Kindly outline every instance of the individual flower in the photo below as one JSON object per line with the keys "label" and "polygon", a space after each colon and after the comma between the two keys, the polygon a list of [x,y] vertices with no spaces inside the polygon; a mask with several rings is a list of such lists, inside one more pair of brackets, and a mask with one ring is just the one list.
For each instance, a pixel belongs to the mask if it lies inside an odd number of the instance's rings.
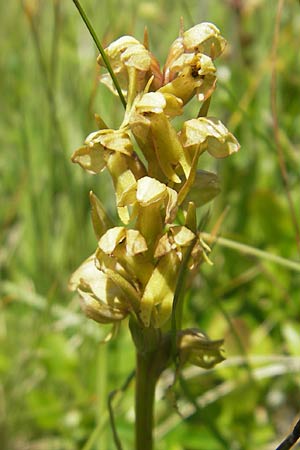
{"label": "individual flower", "polygon": [[212,23],[201,23],[182,33],[172,44],[167,58],[163,73],[164,78],[163,85],[160,89],[161,92],[170,92],[182,99],[184,104],[188,102],[195,94],[201,103],[210,97],[216,86],[216,70],[212,60],[219,56],[223,51],[226,45],[226,41],[221,35],[219,30]]}
{"label": "individual flower", "polygon": [[181,32],[179,37],[171,44],[170,48],[164,69],[164,81],[165,83],[173,80],[176,75],[176,61],[184,55],[196,53],[205,55],[213,59],[219,56],[224,51],[226,44],[226,40],[221,35],[217,27],[213,24],[206,22],[196,25],[185,32]]}
{"label": "individual flower", "polygon": [[110,278],[103,272],[97,269],[95,264],[94,255],[92,255],[75,271],[70,280],[69,286],[71,290],[77,290],[81,298],[81,305],[84,312],[87,316],[102,324],[118,322],[125,318],[130,311],[130,305],[128,301],[126,293]]}
{"label": "individual flower", "polygon": [[[103,234],[98,243],[98,249],[96,253],[97,263],[98,267],[105,272],[108,269],[114,268],[114,270],[129,281],[135,289],[139,292],[147,282],[154,267],[151,257],[147,257],[146,253],[148,249],[148,247],[145,239],[139,231],[134,229],[128,229],[124,227],[113,227]],[[110,265],[109,261],[113,262]]]}
{"label": "individual flower", "polygon": [[224,341],[223,339],[215,340],[209,339],[207,335],[199,330],[193,328],[181,330],[177,333],[177,345],[179,360],[179,364],[182,365],[188,363],[207,369],[208,369],[225,360],[222,354],[222,348]]}
{"label": "individual flower", "polygon": [[[145,46],[132,36],[123,36],[109,45],[105,50],[107,56],[114,72],[122,89],[123,95],[127,96],[129,86],[135,78],[135,85],[136,93],[141,92],[145,87],[151,76],[153,77],[152,84],[153,88],[158,87],[161,83],[162,75],[160,71],[158,62]],[[100,81],[108,87],[113,93],[117,94],[117,92],[108,73],[106,73],[100,76]],[[100,66],[106,67],[101,56],[99,56],[97,61]]]}
{"label": "individual flower", "polygon": [[182,144],[189,152],[192,159],[195,152],[199,151],[199,155],[205,151],[208,151],[209,154],[216,158],[223,158],[229,156],[233,153],[237,152],[240,148],[240,146],[236,138],[227,129],[220,120],[212,117],[198,117],[200,118],[188,120],[189,121],[184,122],[182,130],[180,134],[180,140]]}
{"label": "individual flower", "polygon": [[181,99],[184,105],[189,102],[195,94],[197,98],[201,103],[210,97],[216,86],[216,69],[210,57],[201,53],[189,54],[185,53],[173,62],[169,69],[172,74],[172,80],[162,86],[158,91],[163,93],[172,94]]}
{"label": "individual flower", "polygon": [[210,200],[218,193],[217,178],[214,174],[210,174],[203,172],[197,170],[199,156],[205,151],[216,158],[224,158],[238,151],[240,147],[238,142],[234,136],[230,133],[220,120],[213,118],[201,117],[197,119],[192,119],[184,122],[182,129],[179,134],[179,139],[182,145],[187,160],[190,160],[190,171],[187,178],[179,188],[178,197],[178,202],[180,206],[190,193],[189,199],[195,199],[196,189],[202,187],[205,178],[208,183],[206,187],[206,194],[200,192],[199,203],[196,199],[196,205],[200,206]]}
{"label": "individual flower", "polygon": [[180,183],[181,179],[177,172],[182,171],[187,178],[190,170],[190,165],[179,139],[176,131],[168,118],[181,114],[181,110],[182,101],[176,97],[170,94],[165,95],[160,92],[144,94],[134,106],[130,119],[129,125],[141,148],[148,163],[148,174],[164,181],[169,179],[175,183]]}
{"label": "individual flower", "polygon": [[145,168],[133,150],[133,146],[128,132],[124,129],[117,130],[105,129],[91,133],[87,138],[84,146],[75,151],[72,157],[72,161],[79,164],[83,168],[91,173],[96,174],[107,168],[113,180],[119,216],[124,223],[128,223],[130,219],[128,209],[121,206],[123,198],[136,182],[136,180],[146,174]]}
{"label": "individual flower", "polygon": [[128,196],[124,197],[124,205],[132,205],[133,209],[132,216],[136,218],[136,229],[139,230],[146,240],[149,249],[153,249],[153,246],[159,236],[162,234],[165,224],[169,223],[175,218],[177,210],[177,195],[176,191],[152,177],[147,176],[137,180],[135,185],[131,187],[131,190],[127,192]]}

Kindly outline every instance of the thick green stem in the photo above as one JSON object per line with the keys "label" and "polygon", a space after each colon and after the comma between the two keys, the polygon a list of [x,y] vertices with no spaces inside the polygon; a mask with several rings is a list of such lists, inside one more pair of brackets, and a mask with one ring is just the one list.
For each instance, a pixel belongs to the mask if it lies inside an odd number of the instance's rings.
{"label": "thick green stem", "polygon": [[153,426],[154,404],[155,388],[157,380],[159,376],[155,362],[155,352],[147,353],[141,353],[137,351],[136,366],[136,380],[135,403],[135,413],[136,417],[135,424],[135,450],[153,450]]}
{"label": "thick green stem", "polygon": [[134,316],[130,317],[129,326],[136,349],[136,375],[135,398],[135,450],[153,450],[154,401],[156,384],[162,371],[166,368],[171,360],[171,340],[169,334],[162,334],[161,330],[151,327],[145,327],[138,322]]}

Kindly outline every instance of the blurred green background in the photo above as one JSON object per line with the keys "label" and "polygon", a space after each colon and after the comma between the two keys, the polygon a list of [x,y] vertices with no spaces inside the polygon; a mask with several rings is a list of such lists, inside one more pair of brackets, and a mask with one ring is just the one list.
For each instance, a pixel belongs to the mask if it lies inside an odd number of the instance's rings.
{"label": "blurred green background", "polygon": [[[104,346],[101,342],[111,330],[85,319],[80,310],[78,297],[67,290],[70,273],[94,250],[96,243],[90,220],[88,194],[92,188],[114,216],[114,200],[108,175],[90,176],[69,161],[71,154],[96,127],[93,113],[98,112],[110,127],[118,127],[123,112],[120,102],[98,83],[99,69],[96,64],[96,49],[71,0],[15,0],[2,4],[0,34],[0,87],[1,91],[0,154],[0,241],[0,381],[0,448],[4,450],[114,450],[107,414],[107,395],[113,388],[120,387],[134,366],[134,356],[126,324],[122,326],[118,337]],[[228,209],[221,231],[223,236],[299,262],[294,226],[279,166],[271,109],[271,86],[272,62],[276,63],[279,139],[287,169],[289,189],[300,223],[300,59],[299,55],[300,5],[296,0],[286,0],[283,6],[276,60],[271,57],[277,3],[273,0],[166,0],[146,1],[124,0],[81,0],[104,46],[125,33],[143,39],[144,26],[148,27],[151,49],[163,64],[170,44],[178,35],[180,16],[187,28],[202,21],[215,22],[229,43],[225,54],[216,61],[219,75],[218,88],[212,99],[210,114],[221,118],[242,144],[241,152],[213,165],[203,158],[201,167],[217,170],[221,179],[222,193],[210,207],[210,220],[205,230],[210,231],[224,210]],[[216,245],[212,253],[213,266],[204,265],[186,301],[185,326],[201,327],[213,338],[225,337],[226,362],[209,372],[187,368],[185,375],[191,396],[198,401],[198,411],[178,389],[178,407],[186,421],[178,415],[173,400],[165,393],[172,376],[166,372],[158,389],[156,450],[274,449],[287,433],[300,410],[300,277],[298,272]],[[133,389],[132,385],[115,402],[116,421],[125,450],[133,448]],[[196,116],[199,105],[191,103],[188,113]]]}

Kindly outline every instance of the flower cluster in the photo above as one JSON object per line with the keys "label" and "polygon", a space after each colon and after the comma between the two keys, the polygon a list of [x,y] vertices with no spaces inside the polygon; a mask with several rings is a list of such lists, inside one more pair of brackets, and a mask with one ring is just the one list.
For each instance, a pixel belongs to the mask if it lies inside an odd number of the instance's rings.
{"label": "flower cluster", "polygon": [[[200,155],[207,151],[213,158],[223,158],[239,150],[239,144],[235,138],[218,119],[204,115],[185,121],[178,132],[172,124],[172,119],[183,114],[185,105],[195,96],[202,105],[207,105],[216,86],[216,70],[213,60],[221,54],[226,44],[218,29],[211,23],[202,23],[184,32],[171,45],[163,71],[146,45],[129,36],[124,36],[109,45],[105,51],[127,103],[123,121],[118,130],[103,128],[90,134],[83,145],[72,155],[72,161],[95,175],[105,169],[109,170],[114,186],[117,210],[120,221],[119,226],[114,226],[94,193],[90,194],[93,224],[98,241],[97,250],[76,270],[71,279],[71,288],[77,289],[82,299],[82,308],[88,316],[100,323],[117,323],[129,315],[134,316],[142,327],[158,329],[166,326],[171,315],[176,284],[181,263],[187,251],[192,247],[188,267],[191,271],[197,268],[206,251],[197,231],[196,209],[212,199],[220,191],[216,174],[197,169]],[[116,94],[115,88],[109,75],[104,73],[100,81]],[[191,340],[199,340],[201,346],[204,338],[193,331]],[[185,332],[178,341],[186,344],[188,338]],[[97,62],[104,67],[103,59],[99,57]],[[221,343],[217,341],[213,353]]]}

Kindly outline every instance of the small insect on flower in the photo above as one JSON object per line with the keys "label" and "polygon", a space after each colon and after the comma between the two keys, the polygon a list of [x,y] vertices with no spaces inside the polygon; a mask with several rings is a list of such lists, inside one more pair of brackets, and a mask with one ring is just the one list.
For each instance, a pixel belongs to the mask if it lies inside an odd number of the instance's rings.
{"label": "small insect on flower", "polygon": [[191,70],[191,74],[193,78],[197,78],[199,76],[199,72],[201,69],[201,64],[198,59],[195,58],[195,60],[191,62],[191,66],[190,64]]}

